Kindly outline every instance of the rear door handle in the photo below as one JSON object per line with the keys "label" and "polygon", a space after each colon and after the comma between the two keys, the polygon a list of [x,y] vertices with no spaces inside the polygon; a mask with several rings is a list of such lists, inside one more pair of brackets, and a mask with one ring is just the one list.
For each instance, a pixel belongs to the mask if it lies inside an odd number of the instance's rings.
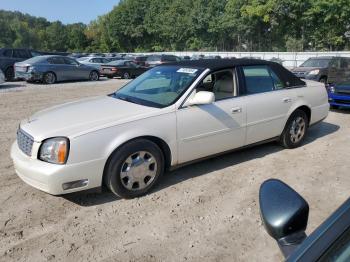
{"label": "rear door handle", "polygon": [[292,99],[290,98],[284,98],[283,101],[284,103],[288,103],[292,102]]}
{"label": "rear door handle", "polygon": [[242,108],[240,107],[234,107],[236,108],[232,108],[231,111],[232,114],[241,113],[242,112]]}

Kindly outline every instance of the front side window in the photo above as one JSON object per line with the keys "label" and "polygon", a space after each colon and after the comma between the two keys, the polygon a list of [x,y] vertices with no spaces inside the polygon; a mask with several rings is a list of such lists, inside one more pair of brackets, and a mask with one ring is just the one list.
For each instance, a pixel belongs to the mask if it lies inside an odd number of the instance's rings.
{"label": "front side window", "polygon": [[78,64],[75,60],[68,58],[64,58],[65,63],[69,65],[78,65]]}
{"label": "front side window", "polygon": [[139,77],[125,85],[124,87],[112,94],[113,97],[130,102],[144,105],[154,107],[162,108],[170,105],[177,101],[181,96],[200,74],[204,70],[195,68],[183,68],[179,66],[162,66],[151,69]]}
{"label": "front side window", "polygon": [[278,77],[268,66],[262,65],[264,66],[247,66],[243,67],[243,71],[245,80],[246,94],[254,94],[268,92],[275,90],[284,89],[284,84]]}
{"label": "front side window", "polygon": [[231,70],[224,70],[212,73],[205,77],[203,81],[197,86],[196,91],[197,92],[202,91],[206,91],[213,92],[215,96],[216,101],[228,98],[231,98],[235,96],[235,84],[233,70],[229,69]]}

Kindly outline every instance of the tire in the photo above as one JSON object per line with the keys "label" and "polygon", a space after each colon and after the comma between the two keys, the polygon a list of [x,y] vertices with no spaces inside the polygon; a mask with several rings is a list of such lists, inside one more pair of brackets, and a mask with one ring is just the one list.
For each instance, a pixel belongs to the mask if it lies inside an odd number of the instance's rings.
{"label": "tire", "polygon": [[327,78],[328,77],[324,76],[320,78],[319,82],[323,83],[326,87],[327,83]]}
{"label": "tire", "polygon": [[99,79],[99,73],[96,71],[91,71],[89,76],[89,80],[92,81],[98,81]]}
{"label": "tire", "polygon": [[309,120],[305,112],[301,110],[297,109],[290,117],[288,120],[283,132],[281,135],[280,140],[281,145],[286,148],[290,149],[298,147],[302,144],[304,140],[307,133],[309,122]]}
{"label": "tire", "polygon": [[339,106],[337,105],[330,105],[330,108],[333,109],[339,109]]}
{"label": "tire", "polygon": [[43,83],[46,84],[52,84],[56,83],[57,79],[56,75],[54,74],[56,73],[50,72],[46,72],[43,76]]}
{"label": "tire", "polygon": [[131,77],[129,73],[128,72],[124,72],[122,78],[125,79],[130,79]]}
{"label": "tire", "polygon": [[108,188],[112,192],[117,196],[122,198],[129,199],[141,196],[147,193],[157,183],[164,172],[164,157],[160,148],[154,143],[145,139],[137,139],[123,145],[114,152],[109,159],[106,165],[104,175],[104,183]]}
{"label": "tire", "polygon": [[8,81],[13,81],[14,79],[14,68],[12,67],[10,67],[6,69],[5,72],[5,80]]}

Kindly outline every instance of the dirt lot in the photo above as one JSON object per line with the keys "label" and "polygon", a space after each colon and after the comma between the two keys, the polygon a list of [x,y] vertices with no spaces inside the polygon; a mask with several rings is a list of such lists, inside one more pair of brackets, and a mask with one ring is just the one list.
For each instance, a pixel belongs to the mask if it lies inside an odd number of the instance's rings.
{"label": "dirt lot", "polygon": [[107,80],[96,83],[87,82],[58,84],[53,86],[29,85],[22,82],[16,82],[0,87],[0,261],[154,261],[282,261],[277,245],[265,232],[259,216],[258,195],[259,186],[265,180],[272,177],[281,179],[290,184],[308,200],[311,208],[308,231],[312,231],[349,196],[350,180],[349,172],[350,168],[349,154],[350,142],[350,111],[335,111],[321,124],[312,128],[304,146],[294,150],[283,150],[279,145],[272,143],[219,157],[182,168],[167,174],[157,188],[150,194],[139,199],[129,200],[118,200],[111,193],[95,194],[77,194],[60,197],[55,197],[39,191],[27,185],[16,176],[10,158],[10,145],[15,139],[16,130],[20,120],[43,108],[88,96],[101,95],[114,90],[122,84],[121,80]]}

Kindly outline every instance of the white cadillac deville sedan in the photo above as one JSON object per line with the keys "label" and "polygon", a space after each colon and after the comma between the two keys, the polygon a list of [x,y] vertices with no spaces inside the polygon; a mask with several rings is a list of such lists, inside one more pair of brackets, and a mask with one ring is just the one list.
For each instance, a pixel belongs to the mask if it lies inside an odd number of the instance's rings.
{"label": "white cadillac deville sedan", "polygon": [[185,61],[153,68],[112,94],[60,105],[37,113],[21,122],[17,134],[17,140],[12,147],[11,154],[16,172],[20,178],[30,185],[51,194],[56,195],[100,187],[106,187],[120,197],[131,198],[143,195],[154,186],[166,170],[195,160],[266,141],[277,140],[286,148],[294,148],[302,144],[309,126],[323,120],[328,115],[329,107],[326,89],[323,84],[309,81],[305,83],[278,64],[260,60],[237,60],[211,60]]}

